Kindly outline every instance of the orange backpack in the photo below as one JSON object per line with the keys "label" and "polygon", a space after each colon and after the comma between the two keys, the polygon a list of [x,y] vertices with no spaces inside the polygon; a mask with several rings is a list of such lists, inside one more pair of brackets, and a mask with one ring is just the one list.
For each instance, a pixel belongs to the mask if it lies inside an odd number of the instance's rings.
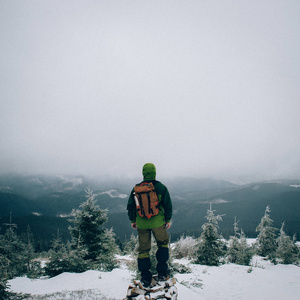
{"label": "orange backpack", "polygon": [[134,187],[134,197],[136,205],[137,210],[140,216],[142,217],[146,217],[149,219],[153,216],[157,215],[159,211],[159,203],[157,194],[155,190],[155,188],[152,182],[148,183],[146,182],[142,182],[144,183],[139,184]]}

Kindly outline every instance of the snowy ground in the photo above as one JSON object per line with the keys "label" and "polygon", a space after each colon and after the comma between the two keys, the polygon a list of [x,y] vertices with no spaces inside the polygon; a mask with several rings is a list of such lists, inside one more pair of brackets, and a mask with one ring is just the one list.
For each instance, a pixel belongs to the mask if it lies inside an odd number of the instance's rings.
{"label": "snowy ground", "polygon": [[[191,264],[189,265],[192,270],[191,274],[175,274],[179,296],[178,300],[205,299],[252,299],[287,299],[291,300],[295,299],[299,299],[300,291],[300,268],[294,265],[274,265],[266,261],[259,257],[254,257],[252,261],[252,267],[232,264],[225,264],[218,267],[211,267]],[[134,275],[124,266],[111,272],[88,271],[83,273],[64,273],[52,278],[48,278],[33,280],[23,277],[16,278],[9,281],[12,290],[16,292],[30,293],[33,297],[31,299],[99,299],[124,299],[128,286]],[[181,260],[180,263],[189,263],[185,260]]]}

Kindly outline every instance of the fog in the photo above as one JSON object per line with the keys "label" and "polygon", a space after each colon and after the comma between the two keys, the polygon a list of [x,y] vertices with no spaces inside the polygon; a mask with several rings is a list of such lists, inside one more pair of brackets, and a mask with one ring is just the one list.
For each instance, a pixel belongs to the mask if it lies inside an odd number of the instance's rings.
{"label": "fog", "polygon": [[140,175],[142,166],[146,162],[155,163],[160,178],[171,176],[194,176],[230,179],[251,179],[300,178],[300,1],[213,1],[195,0],[177,1],[171,0],[81,1],[51,0],[32,1],[2,0],[0,4],[0,126],[0,172],[74,173],[83,175],[132,176]]}

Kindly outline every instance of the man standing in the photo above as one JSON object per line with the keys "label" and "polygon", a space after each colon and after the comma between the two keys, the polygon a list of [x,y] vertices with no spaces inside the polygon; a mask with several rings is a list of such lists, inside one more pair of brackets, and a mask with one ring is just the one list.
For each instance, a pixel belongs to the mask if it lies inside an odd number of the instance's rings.
{"label": "man standing", "polygon": [[[167,262],[169,258],[169,238],[166,230],[170,228],[172,213],[172,202],[168,190],[165,185],[158,181],[156,181],[156,169],[153,163],[148,163],[143,166],[143,181],[139,184],[135,186],[131,192],[127,206],[128,214],[132,228],[137,229],[139,242],[138,255],[138,268],[141,273],[141,281],[145,288],[146,287],[150,286],[152,277],[150,270],[151,266],[149,253],[151,248],[151,232],[154,235],[158,248],[156,255],[157,261],[158,280],[166,280],[169,272]],[[149,192],[141,192],[139,195],[139,187],[143,187],[145,186],[149,187]],[[141,194],[145,194],[145,200],[143,200]],[[152,198],[155,197],[156,201],[152,203]]]}

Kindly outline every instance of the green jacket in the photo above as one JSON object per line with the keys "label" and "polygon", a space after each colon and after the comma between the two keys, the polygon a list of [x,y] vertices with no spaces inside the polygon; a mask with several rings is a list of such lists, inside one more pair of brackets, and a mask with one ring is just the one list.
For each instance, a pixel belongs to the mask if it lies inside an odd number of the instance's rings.
{"label": "green jacket", "polygon": [[153,216],[149,219],[147,217],[143,217],[139,216],[138,212],[137,212],[133,194],[134,189],[132,189],[128,202],[127,206],[128,214],[129,218],[132,223],[136,222],[138,228],[143,229],[151,229],[163,226],[166,222],[170,222],[172,215],[172,203],[169,192],[165,185],[158,181],[154,180],[145,180],[142,182],[152,182],[154,186],[158,196],[159,204],[159,211],[157,215]]}

